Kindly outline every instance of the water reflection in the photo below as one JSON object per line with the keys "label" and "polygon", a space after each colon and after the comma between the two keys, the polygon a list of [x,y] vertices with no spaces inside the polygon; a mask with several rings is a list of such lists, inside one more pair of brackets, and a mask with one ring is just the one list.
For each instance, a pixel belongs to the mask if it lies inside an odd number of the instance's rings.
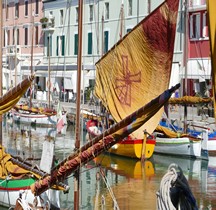
{"label": "water reflection", "polygon": [[[94,210],[105,209],[107,210],[112,209],[116,200],[120,209],[128,210],[139,209],[151,210],[156,209],[156,193],[159,189],[160,183],[162,178],[167,171],[168,167],[171,163],[176,163],[181,167],[194,195],[197,200],[198,205],[200,209],[216,209],[216,202],[215,195],[216,187],[215,183],[216,179],[216,157],[211,156],[208,162],[200,160],[194,160],[164,156],[154,154],[152,158],[143,164],[138,160],[124,158],[107,154],[103,154],[87,164],[81,169],[80,198],[80,209]],[[75,131],[73,126],[67,126],[66,134],[60,135],[53,131],[43,128],[24,127],[23,125],[17,125],[6,119],[3,125],[3,145],[13,154],[17,154],[26,158],[39,159],[42,153],[42,144],[47,135],[54,136],[55,151],[55,155],[58,160],[63,160],[69,153],[73,152],[75,140]],[[74,189],[73,176],[72,175],[66,180],[71,189],[68,194],[60,193],[60,201],[61,209],[74,209],[74,200],[73,189]],[[98,180],[98,174],[104,174],[104,178],[102,175]],[[81,144],[85,143],[84,139]]]}

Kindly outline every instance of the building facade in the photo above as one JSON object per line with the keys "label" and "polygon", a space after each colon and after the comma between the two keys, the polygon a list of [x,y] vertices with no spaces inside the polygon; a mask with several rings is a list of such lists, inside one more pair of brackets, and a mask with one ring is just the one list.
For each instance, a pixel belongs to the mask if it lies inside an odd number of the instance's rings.
{"label": "building facade", "polygon": [[[4,58],[4,73],[6,80],[6,89],[11,84],[15,84],[15,72],[17,72],[17,77],[21,79],[21,75],[28,75],[31,70],[30,68],[32,25],[34,25],[34,38],[38,37],[37,41],[33,40],[33,69],[36,73],[36,85],[43,90],[47,90],[48,71],[51,76],[51,88],[57,92],[73,90],[76,94],[77,84],[77,66],[78,44],[78,20],[79,16],[78,11],[78,0],[19,0],[13,1],[7,1],[9,6],[4,5],[4,16],[5,22],[4,29],[5,33]],[[113,46],[139,22],[164,1],[160,0],[148,0],[143,3],[139,0],[118,0],[114,1],[108,0],[89,0],[83,2],[83,12],[82,41],[83,45],[82,52],[82,81],[81,88],[83,92],[90,87],[94,87],[95,75],[95,63]],[[187,78],[187,94],[192,95],[199,93],[204,94],[206,88],[210,88],[209,84],[211,68],[210,64],[208,31],[206,11],[206,2],[203,0],[189,0],[187,7],[187,13],[185,13],[185,8],[184,1],[180,0],[175,46],[170,86],[180,82],[183,84]],[[21,50],[15,54],[10,49],[16,46],[20,47]],[[25,15],[27,9],[26,5],[29,5],[28,12],[33,11],[35,16]],[[19,26],[20,30],[16,33],[12,32]],[[16,58],[18,64],[14,66],[13,62]],[[187,32],[184,28],[187,19]],[[8,10],[11,18],[6,17]],[[19,17],[17,17],[17,9],[19,12]],[[184,36],[186,32],[189,36]],[[17,40],[13,38],[19,36]]]}
{"label": "building facade", "polygon": [[[25,75],[29,75],[30,72],[34,71],[33,67],[38,64],[42,60],[43,56],[43,49],[44,47],[40,20],[43,16],[42,10],[43,6],[42,0],[9,0],[3,2],[3,32],[4,36],[3,51],[3,89],[7,90],[11,87],[15,85],[22,80]],[[22,66],[26,66],[27,72],[22,71]]]}

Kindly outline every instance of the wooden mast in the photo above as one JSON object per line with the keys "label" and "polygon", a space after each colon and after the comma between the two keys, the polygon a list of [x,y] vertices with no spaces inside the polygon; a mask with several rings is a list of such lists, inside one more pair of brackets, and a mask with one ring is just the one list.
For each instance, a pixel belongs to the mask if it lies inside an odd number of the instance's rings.
{"label": "wooden mast", "polygon": [[123,36],[124,26],[124,5],[123,0],[122,1],[121,5],[120,18],[120,38],[121,40]]}
{"label": "wooden mast", "polygon": [[[188,50],[188,2],[189,1],[185,0],[185,26],[184,43],[184,49],[183,53],[185,66],[185,76],[183,90],[183,95],[186,96],[187,94],[187,72]],[[184,105],[184,131],[186,134],[187,126],[187,105]]]}
{"label": "wooden mast", "polygon": [[[33,0],[31,2],[31,17],[32,31],[31,46],[31,60],[30,64],[31,62],[30,66],[31,76],[33,73],[33,48],[34,32],[34,16],[32,6],[33,8],[32,3],[33,5]],[[33,92],[31,90],[30,96],[30,100],[29,104],[31,108],[32,106],[32,96]],[[31,84],[31,89],[33,89],[33,88]]]}
{"label": "wooden mast", "polygon": [[[76,130],[75,135],[76,139],[75,146],[75,150],[78,150],[80,147],[80,106],[81,102],[80,98],[81,86],[81,80],[82,60],[82,29],[83,9],[83,0],[79,0],[78,27],[78,48],[77,67],[77,91],[76,110]],[[79,184],[80,180],[80,171],[79,169],[75,172],[74,181],[74,210],[78,210],[79,208],[79,192],[80,188]]]}
{"label": "wooden mast", "polygon": [[[0,70],[1,68],[0,77],[0,96],[2,96],[2,43],[3,37],[4,37],[2,32],[3,30],[2,31],[3,27],[3,21],[2,6],[2,1],[0,4],[0,28],[1,26],[0,31],[1,31],[0,36],[0,50],[1,48],[0,53],[0,68],[1,66]],[[0,144],[2,144],[2,115],[0,115]]]}

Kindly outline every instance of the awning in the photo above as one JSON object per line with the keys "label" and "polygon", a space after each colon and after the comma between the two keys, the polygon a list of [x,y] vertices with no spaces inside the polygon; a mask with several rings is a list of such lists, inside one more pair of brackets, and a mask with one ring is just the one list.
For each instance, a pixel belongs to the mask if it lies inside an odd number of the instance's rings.
{"label": "awning", "polygon": [[72,78],[64,77],[64,89],[68,90],[66,89],[71,90],[73,89],[72,81]]}

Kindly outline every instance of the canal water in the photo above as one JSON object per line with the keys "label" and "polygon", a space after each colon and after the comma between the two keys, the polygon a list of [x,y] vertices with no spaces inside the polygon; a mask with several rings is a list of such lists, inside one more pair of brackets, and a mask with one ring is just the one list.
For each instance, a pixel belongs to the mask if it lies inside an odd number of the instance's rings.
{"label": "canal water", "polygon": [[[120,157],[107,154],[103,154],[91,161],[81,168],[80,175],[80,209],[87,210],[111,210],[118,206],[122,210],[156,210],[156,194],[160,186],[162,178],[167,172],[168,168],[171,163],[176,163],[182,168],[184,175],[188,181],[193,194],[196,199],[199,209],[216,209],[216,156],[210,156],[209,161],[194,160],[164,156],[154,154],[152,158],[143,164],[138,160]],[[12,123],[10,119],[5,119],[3,123],[3,144],[9,152],[22,156],[25,158],[40,159],[42,153],[43,143],[47,135],[55,137],[55,157],[60,161],[67,157],[74,150],[75,136],[75,128],[71,125],[65,128],[65,134],[56,134],[55,130],[51,129],[26,126]],[[74,209],[74,179],[72,174],[66,181],[70,188],[69,193],[58,192],[57,196],[62,210],[70,210]],[[82,133],[83,139],[81,145],[85,143],[85,132]]]}

